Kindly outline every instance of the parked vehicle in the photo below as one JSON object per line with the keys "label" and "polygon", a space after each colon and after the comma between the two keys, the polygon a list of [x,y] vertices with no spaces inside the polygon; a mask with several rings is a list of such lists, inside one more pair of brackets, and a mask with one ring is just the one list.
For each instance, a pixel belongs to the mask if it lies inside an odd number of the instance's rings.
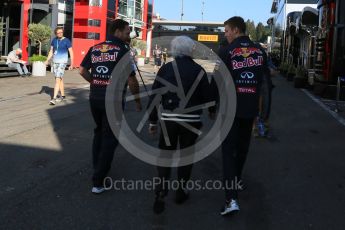
{"label": "parked vehicle", "polygon": [[319,0],[318,4],[319,16],[319,29],[317,34],[316,47],[317,56],[315,64],[315,81],[319,83],[332,84],[336,84],[338,76],[342,76],[345,75],[345,14],[344,16],[345,8],[345,1],[337,0]]}

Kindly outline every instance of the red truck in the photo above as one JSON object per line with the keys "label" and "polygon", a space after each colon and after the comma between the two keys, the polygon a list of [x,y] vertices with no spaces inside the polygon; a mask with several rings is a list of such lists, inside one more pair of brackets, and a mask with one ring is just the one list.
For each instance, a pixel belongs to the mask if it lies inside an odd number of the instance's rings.
{"label": "red truck", "polygon": [[318,4],[319,16],[319,29],[317,33],[316,44],[316,53],[317,55],[315,63],[315,83],[326,85],[335,85],[339,76],[345,76],[345,4],[345,0],[319,0]]}

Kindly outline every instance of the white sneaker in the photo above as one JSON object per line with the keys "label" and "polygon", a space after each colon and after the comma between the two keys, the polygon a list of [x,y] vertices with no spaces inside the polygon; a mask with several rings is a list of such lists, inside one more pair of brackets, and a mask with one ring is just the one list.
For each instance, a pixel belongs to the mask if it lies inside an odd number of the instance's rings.
{"label": "white sneaker", "polygon": [[220,214],[224,216],[225,215],[229,214],[230,213],[236,212],[240,210],[239,205],[237,201],[232,199],[230,203],[226,202],[225,206],[222,209]]}
{"label": "white sneaker", "polygon": [[59,103],[66,100],[66,97],[65,96],[61,96],[57,98],[56,101],[58,103]]}
{"label": "white sneaker", "polygon": [[95,194],[99,194],[105,192],[106,189],[103,187],[93,187],[91,191],[91,192]]}
{"label": "white sneaker", "polygon": [[56,98],[54,98],[48,103],[51,105],[56,105],[57,101],[56,102]]}

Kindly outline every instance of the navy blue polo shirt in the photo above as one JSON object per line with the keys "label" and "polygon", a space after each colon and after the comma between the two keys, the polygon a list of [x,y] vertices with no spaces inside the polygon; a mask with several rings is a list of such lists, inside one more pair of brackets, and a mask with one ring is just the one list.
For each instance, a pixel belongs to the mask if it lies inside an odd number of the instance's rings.
{"label": "navy blue polo shirt", "polygon": [[117,38],[112,36],[106,41],[91,47],[81,63],[81,66],[87,69],[91,69],[91,73],[92,79],[90,86],[90,100],[98,100],[105,101],[106,90],[107,86],[110,82],[112,72],[115,67],[123,56],[130,50],[127,44],[121,40]]}
{"label": "navy blue polo shirt", "polygon": [[237,100],[236,116],[242,118],[253,118],[258,115],[260,90],[264,74],[266,74],[268,70],[267,60],[267,56],[264,50],[258,45],[252,42],[248,36],[242,36],[235,39],[224,51],[220,53],[221,58],[228,68],[232,76],[236,88]]}

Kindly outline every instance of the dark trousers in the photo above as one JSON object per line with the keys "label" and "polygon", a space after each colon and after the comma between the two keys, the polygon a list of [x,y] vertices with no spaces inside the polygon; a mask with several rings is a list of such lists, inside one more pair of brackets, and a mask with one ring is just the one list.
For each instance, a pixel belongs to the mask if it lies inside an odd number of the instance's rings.
{"label": "dark trousers", "polygon": [[223,172],[225,191],[225,196],[226,200],[230,201],[232,199],[238,199],[238,195],[237,191],[238,187],[235,182],[240,182],[242,176],[242,172],[247,156],[250,144],[252,130],[254,118],[247,119],[235,117],[233,125],[229,133],[225,139],[222,145],[223,168]]}
{"label": "dark trousers", "polygon": [[259,117],[264,121],[268,121],[268,120],[270,116],[272,99],[272,92],[273,88],[272,83],[263,82],[261,89],[261,105]]}
{"label": "dark trousers", "polygon": [[105,107],[104,102],[94,101],[90,100],[90,105],[93,118],[96,124],[96,128],[94,130],[94,134],[92,150],[93,156],[93,165],[94,171],[92,179],[94,187],[102,187],[104,178],[106,177],[110,169],[114,154],[115,149],[118,145],[118,141],[114,135],[111,129],[107,119]]}
{"label": "dark trousers", "polygon": [[[165,150],[176,150],[179,142],[179,148],[182,149],[189,147],[195,144],[198,135],[192,132],[188,129],[182,126],[175,122],[171,121],[165,121],[165,123],[171,146],[167,145],[165,141],[163,132],[161,129],[159,143],[159,148]],[[184,166],[178,167],[177,171],[179,184],[179,188],[184,188],[185,185],[190,178],[192,170],[193,164]],[[165,167],[157,166],[158,174],[159,179],[160,177],[160,182],[167,181],[169,180],[171,172],[171,167]],[[161,183],[156,186],[156,194],[163,192],[165,196],[168,191],[168,185]],[[201,129],[201,123],[197,122],[198,123],[187,123],[197,129]]]}

